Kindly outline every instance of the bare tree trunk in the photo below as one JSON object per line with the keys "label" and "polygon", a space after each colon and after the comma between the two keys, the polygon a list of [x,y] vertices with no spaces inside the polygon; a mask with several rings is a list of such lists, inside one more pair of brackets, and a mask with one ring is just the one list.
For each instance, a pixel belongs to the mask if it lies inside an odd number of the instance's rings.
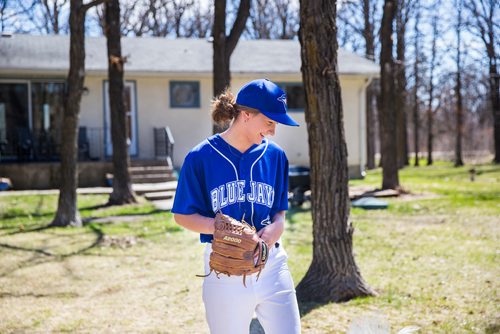
{"label": "bare tree trunk", "polygon": [[[236,19],[234,23],[229,36],[226,36],[226,0],[217,0],[214,5],[213,45],[213,94],[216,96],[223,92],[226,88],[230,86],[230,59],[240,37],[245,28],[246,22],[250,12],[250,0],[241,0]],[[220,132],[222,129],[214,123],[213,130],[214,133]]]}
{"label": "bare tree trunk", "polygon": [[461,90],[461,74],[458,70],[456,77],[457,82],[456,85],[457,104],[456,107],[457,108],[456,113],[456,135],[455,158],[455,164],[454,162],[455,167],[463,166],[464,165],[462,157],[462,149],[463,127],[463,106]]}
{"label": "bare tree trunk", "polygon": [[82,0],[71,0],[69,24],[70,26],[70,67],[67,79],[67,92],[65,96],[64,109],[62,120],[63,126],[61,130],[61,182],[58,202],[58,206],[55,217],[50,225],[53,226],[81,226],[82,222],[77,207],[77,194],[76,192],[78,183],[77,164],[77,149],[78,127],[80,109],[80,105],[85,75],[85,55],[84,32],[84,24],[86,12],[89,8],[103,1],[96,0],[83,6]]}
{"label": "bare tree trunk", "polygon": [[[420,138],[419,133],[420,129],[419,108],[418,89],[416,86],[414,91],[415,91],[413,111],[414,134],[414,156],[415,160],[414,162],[414,166],[419,166],[419,146]],[[419,84],[418,79],[418,74],[416,74],[415,80],[415,84]]]}
{"label": "bare tree trunk", "polygon": [[398,168],[401,168],[409,164],[407,153],[407,119],[406,114],[407,106],[407,102],[406,85],[407,87],[405,58],[406,44],[405,36],[406,30],[406,19],[405,14],[407,3],[406,5],[406,0],[398,0],[398,5],[396,19],[396,29],[397,43],[396,48],[397,60],[395,68],[396,70],[396,90],[395,97],[397,124],[396,133],[397,131],[397,154]]}
{"label": "bare tree trunk", "polygon": [[[367,133],[367,169],[375,169],[375,163],[375,117],[374,99],[376,105],[376,99],[374,95],[373,83],[367,87],[366,97],[367,101],[366,115]],[[363,9],[364,25],[363,34],[366,46],[365,57],[373,61],[375,60],[375,45],[373,17],[373,13],[370,6],[370,0],[363,0]]]}
{"label": "bare tree trunk", "polygon": [[456,106],[456,128],[455,163],[455,167],[463,166],[464,165],[462,157],[462,148],[463,126],[463,106],[461,88],[461,70],[462,72],[461,63],[461,40],[462,18],[462,0],[458,0],[457,6],[458,12],[458,20],[456,28],[457,39],[456,62],[457,66],[456,81],[456,86],[455,90],[457,103]]}
{"label": "bare tree trunk", "polygon": [[120,14],[120,7],[119,0],[107,0],[105,7],[106,29],[108,57],[109,94],[111,121],[111,136],[113,147],[113,190],[109,197],[108,204],[113,205],[119,205],[137,202],[134,194],[132,190],[130,174],[129,175],[130,159],[128,152],[127,137],[127,120],[124,99],[124,60],[122,56],[121,49]]}
{"label": "bare tree trunk", "polygon": [[367,126],[367,162],[367,169],[376,169],[375,158],[375,126],[376,112],[375,114],[376,106],[376,102],[373,101],[377,99],[373,88],[373,81],[367,88],[366,98],[367,100],[366,116]]}
{"label": "bare tree trunk", "polygon": [[427,110],[427,165],[429,166],[433,164],[433,114],[433,107],[432,105],[434,97],[434,69],[436,57],[436,43],[438,35],[437,20],[439,19],[435,15],[432,20],[433,37],[432,41],[431,56],[430,68],[429,87],[429,98]]}
{"label": "bare tree trunk", "polygon": [[394,62],[392,54],[393,45],[392,38],[394,17],[397,9],[397,3],[393,0],[385,0],[383,14],[381,29],[381,54],[380,58],[381,66],[381,89],[380,100],[381,104],[379,116],[380,124],[381,152],[382,158],[381,163],[383,171],[382,189],[399,189],[399,182],[397,154],[397,135],[395,130],[397,127],[397,114],[394,103]]}
{"label": "bare tree trunk", "polygon": [[306,94],[306,119],[308,130],[311,167],[312,208],[313,222],[313,260],[305,276],[297,287],[297,298],[302,301],[328,302],[332,301],[337,302],[346,301],[358,296],[374,295],[374,292],[364,281],[354,259],[352,247],[353,226],[348,222],[350,205],[348,191],[347,149],[344,132],[340,83],[338,78],[336,16],[336,1],[315,1],[301,0],[300,5],[300,16],[301,20],[300,35],[303,81]]}
{"label": "bare tree trunk", "polygon": [[414,166],[419,166],[419,147],[420,149],[419,140],[420,142],[419,133],[420,129],[419,108],[419,98],[418,91],[420,83],[419,69],[420,55],[419,43],[420,39],[419,25],[420,17],[420,13],[418,8],[415,20],[415,53],[414,74],[415,78],[414,97],[413,115],[414,131],[414,153],[415,157]]}
{"label": "bare tree trunk", "polygon": [[497,70],[496,61],[494,58],[490,58],[490,91],[491,101],[494,123],[494,148],[495,150],[494,163],[499,164],[500,162],[500,75]]}
{"label": "bare tree trunk", "polygon": [[214,80],[213,82],[214,96],[216,96],[223,92],[230,84],[230,67],[226,58],[227,53],[225,49],[226,49],[226,0],[222,1],[215,1],[213,35],[213,47],[214,53],[213,62]]}

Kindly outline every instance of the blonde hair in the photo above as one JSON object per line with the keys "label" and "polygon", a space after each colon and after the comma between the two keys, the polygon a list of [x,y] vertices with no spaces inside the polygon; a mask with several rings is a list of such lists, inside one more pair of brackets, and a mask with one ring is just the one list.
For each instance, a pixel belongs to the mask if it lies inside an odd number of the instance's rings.
{"label": "blonde hair", "polygon": [[226,126],[238,117],[241,111],[245,111],[253,113],[258,113],[259,111],[255,109],[240,105],[236,104],[236,99],[229,88],[222,93],[213,99],[211,105],[211,112],[212,118],[215,123],[220,126]]}

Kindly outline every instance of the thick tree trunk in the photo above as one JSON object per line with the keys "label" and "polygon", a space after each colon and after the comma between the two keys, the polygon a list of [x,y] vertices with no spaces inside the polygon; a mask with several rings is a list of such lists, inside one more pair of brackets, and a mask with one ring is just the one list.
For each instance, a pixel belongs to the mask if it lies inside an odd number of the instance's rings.
{"label": "thick tree trunk", "polygon": [[393,24],[397,6],[395,0],[385,0],[383,14],[381,29],[381,54],[380,58],[381,66],[381,93],[380,98],[381,106],[379,115],[381,147],[381,154],[382,158],[381,163],[383,171],[382,189],[399,189],[399,182],[397,152],[397,133],[393,130],[397,128],[397,114],[394,103],[394,63],[392,53],[393,44],[392,40]]}
{"label": "thick tree trunk", "polygon": [[397,124],[397,154],[398,168],[402,168],[409,164],[407,153],[407,121],[406,112],[407,108],[406,103],[407,99],[406,88],[407,84],[406,75],[405,54],[406,48],[405,31],[406,33],[406,24],[403,12],[405,4],[405,0],[400,0],[401,8],[398,8],[396,23],[396,32],[397,38],[396,53],[397,57],[396,74],[396,90],[395,97]]}
{"label": "thick tree trunk", "polygon": [[300,35],[303,81],[306,94],[306,120],[308,129],[311,171],[313,229],[313,260],[305,276],[297,287],[297,298],[302,301],[329,302],[342,302],[358,296],[374,295],[374,291],[364,282],[353,256],[352,243],[353,228],[349,221],[349,210],[347,152],[344,132],[341,93],[338,75],[336,27],[335,21],[336,13],[336,1],[315,1],[301,0],[300,5]]}
{"label": "thick tree trunk", "polygon": [[226,53],[226,0],[222,1],[215,1],[213,35],[213,69],[214,73],[213,86],[213,90],[214,96],[216,96],[223,92],[230,84],[230,64],[227,62]]}
{"label": "thick tree trunk", "polygon": [[77,194],[76,192],[78,183],[77,164],[77,148],[78,128],[80,105],[85,75],[85,57],[84,28],[85,12],[82,8],[82,0],[72,0],[69,20],[70,30],[70,68],[67,79],[67,92],[64,103],[65,107],[63,113],[61,134],[62,138],[61,143],[61,181],[57,212],[50,226],[81,226],[82,222],[77,207]]}
{"label": "thick tree trunk", "polygon": [[[216,96],[223,92],[226,88],[230,87],[231,76],[230,75],[230,59],[240,37],[245,28],[246,22],[250,12],[250,0],[241,0],[236,19],[229,35],[230,36],[226,36],[226,0],[220,0],[214,2],[213,48],[213,95]],[[213,124],[213,133],[218,133],[225,129]]]}
{"label": "thick tree trunk", "polygon": [[84,26],[86,11],[90,8],[104,1],[105,0],[95,0],[84,5],[82,0],[71,0],[69,21],[70,31],[70,67],[67,79],[67,92],[65,95],[61,134],[61,183],[57,210],[54,219],[49,226],[82,226],[82,221],[77,206],[77,189],[78,181],[77,166],[78,128],[81,98],[82,94],[85,75],[85,57]]}
{"label": "thick tree trunk", "polygon": [[109,197],[108,204],[115,205],[119,205],[137,202],[132,190],[130,174],[129,175],[130,158],[128,153],[127,136],[127,120],[124,99],[124,61],[121,52],[120,9],[119,0],[107,0],[105,7],[106,31],[107,42],[108,60],[109,94],[111,121],[111,136],[113,147],[113,190]]}
{"label": "thick tree trunk", "polygon": [[[230,84],[230,68],[229,59],[226,58],[226,0],[222,1],[215,1],[213,33],[213,92],[214,96],[217,96],[223,92]],[[224,128],[214,124],[213,127],[213,133],[218,133],[224,131]]]}

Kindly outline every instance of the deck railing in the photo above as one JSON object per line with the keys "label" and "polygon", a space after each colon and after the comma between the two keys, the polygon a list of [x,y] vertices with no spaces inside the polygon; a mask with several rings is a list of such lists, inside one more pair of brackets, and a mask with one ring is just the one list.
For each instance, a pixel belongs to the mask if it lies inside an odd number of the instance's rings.
{"label": "deck railing", "polygon": [[174,144],[175,142],[171,131],[169,127],[164,127],[160,128],[154,128],[155,158],[162,160],[166,160],[169,166],[173,166],[173,156]]}
{"label": "deck railing", "polygon": [[[60,130],[34,130],[24,127],[19,127],[15,129],[3,132],[0,129],[0,163],[5,162],[29,162],[60,161],[61,137]],[[103,132],[103,128],[82,126],[79,128],[78,141],[78,161],[94,161],[103,159],[104,155]]]}

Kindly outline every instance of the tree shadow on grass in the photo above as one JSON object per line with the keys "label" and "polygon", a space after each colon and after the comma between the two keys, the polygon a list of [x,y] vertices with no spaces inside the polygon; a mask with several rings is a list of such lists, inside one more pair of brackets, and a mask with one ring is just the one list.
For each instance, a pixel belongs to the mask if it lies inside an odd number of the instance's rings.
{"label": "tree shadow on grass", "polygon": [[[26,247],[3,243],[0,243],[0,248],[17,251],[33,253],[34,256],[27,260],[19,263],[13,268],[8,269],[2,273],[0,273],[0,277],[5,277],[14,273],[19,270],[31,267],[41,263],[60,262],[70,257],[83,254],[99,245],[103,239],[104,234],[100,228],[92,223],[88,227],[89,227],[95,235],[95,238],[92,243],[74,251],[64,254],[58,254],[45,250],[47,249],[32,247]],[[45,230],[53,227],[46,226],[44,227],[39,230]]]}
{"label": "tree shadow on grass", "polygon": [[[18,227],[17,226],[18,230],[10,232],[4,233],[5,234],[0,234],[0,236],[9,236],[18,234],[36,232],[40,232],[51,228],[51,227],[47,225],[44,225],[40,226],[27,229]],[[1,228],[4,229],[12,229],[16,227],[4,227],[6,228]]]}
{"label": "tree shadow on grass", "polygon": [[104,219],[112,217],[142,217],[156,214],[165,212],[163,211],[158,209],[154,209],[147,212],[131,213],[119,213],[107,215],[99,217],[100,216],[95,216],[83,217],[82,220],[83,223],[86,224],[90,223],[96,220]]}
{"label": "tree shadow on grass", "polygon": [[107,203],[103,203],[105,204],[99,204],[91,206],[85,207],[79,207],[78,210],[81,211],[89,211],[112,207],[113,206]]}
{"label": "tree shadow on grass", "polygon": [[79,294],[72,292],[68,292],[45,294],[36,294],[31,292],[29,293],[15,293],[3,292],[5,293],[0,293],[0,299],[3,298],[21,298],[25,297],[44,298],[75,298],[80,296]]}
{"label": "tree shadow on grass", "polygon": [[296,214],[308,212],[310,213],[312,208],[308,207],[305,208],[301,206],[294,206],[296,207],[291,207],[287,212],[287,221],[290,225],[294,225],[302,222],[299,220],[294,218],[293,216]]}
{"label": "tree shadow on grass", "polygon": [[440,179],[448,177],[453,177],[462,175],[467,178],[470,174],[472,169],[474,170],[475,176],[478,176],[491,173],[495,173],[500,172],[500,167],[496,167],[489,169],[483,169],[480,167],[470,166],[470,168],[461,169],[457,170],[440,173],[426,175],[426,178],[438,178]]}

